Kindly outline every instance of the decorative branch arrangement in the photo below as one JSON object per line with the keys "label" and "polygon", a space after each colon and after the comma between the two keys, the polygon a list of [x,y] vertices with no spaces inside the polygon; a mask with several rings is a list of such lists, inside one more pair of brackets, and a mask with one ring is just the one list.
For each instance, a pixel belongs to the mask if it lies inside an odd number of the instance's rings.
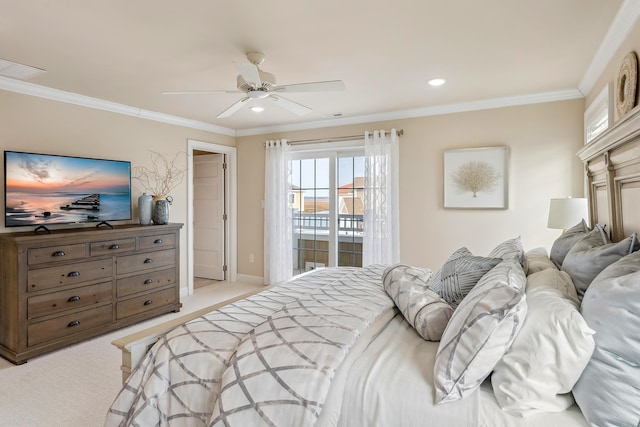
{"label": "decorative branch arrangement", "polygon": [[151,155],[151,167],[141,166],[132,167],[132,178],[138,181],[144,189],[152,195],[167,195],[183,181],[186,173],[186,168],[178,167],[178,160],[182,152],[179,152],[171,158],[154,151],[150,151]]}

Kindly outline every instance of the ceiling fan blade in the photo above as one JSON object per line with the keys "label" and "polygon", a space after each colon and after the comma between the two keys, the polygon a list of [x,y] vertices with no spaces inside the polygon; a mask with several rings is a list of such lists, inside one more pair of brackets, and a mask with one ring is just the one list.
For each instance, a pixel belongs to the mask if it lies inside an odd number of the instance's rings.
{"label": "ceiling fan blade", "polygon": [[303,105],[277,95],[270,95],[269,98],[274,102],[281,107],[298,115],[303,115],[307,114],[312,111],[311,108],[307,107]]}
{"label": "ceiling fan blade", "polygon": [[324,91],[340,91],[345,90],[345,84],[340,80],[329,81],[315,82],[296,84],[276,86],[272,91],[293,92],[301,92]]}
{"label": "ceiling fan blade", "polygon": [[198,94],[221,93],[244,93],[243,91],[237,90],[201,90],[199,91],[169,91],[161,92],[162,95],[172,95],[193,94]]}
{"label": "ceiling fan blade", "polygon": [[258,69],[256,65],[249,63],[236,63],[235,65],[245,82],[255,88],[259,88],[262,84]]}
{"label": "ceiling fan blade", "polygon": [[243,105],[249,101],[250,100],[249,96],[241,99],[216,116],[216,118],[225,118],[230,116],[240,109]]}

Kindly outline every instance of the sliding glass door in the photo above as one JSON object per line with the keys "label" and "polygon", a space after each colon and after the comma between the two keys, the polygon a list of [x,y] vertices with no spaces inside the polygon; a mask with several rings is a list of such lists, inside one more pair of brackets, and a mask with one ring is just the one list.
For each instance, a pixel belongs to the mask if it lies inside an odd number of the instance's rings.
{"label": "sliding glass door", "polygon": [[363,151],[359,149],[344,151],[298,152],[290,163],[291,185],[289,196],[289,207],[292,211],[293,231],[293,275],[314,269],[330,266],[362,266],[364,163]]}

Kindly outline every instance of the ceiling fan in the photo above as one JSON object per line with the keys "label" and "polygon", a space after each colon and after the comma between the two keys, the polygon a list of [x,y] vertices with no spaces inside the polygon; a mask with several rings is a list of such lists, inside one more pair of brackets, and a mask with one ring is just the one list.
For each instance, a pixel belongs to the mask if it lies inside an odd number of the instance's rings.
{"label": "ceiling fan", "polygon": [[253,99],[263,99],[267,98],[279,106],[298,115],[302,115],[312,112],[311,108],[281,96],[280,93],[287,92],[291,93],[300,92],[339,91],[346,89],[344,83],[340,80],[314,82],[284,85],[277,85],[273,74],[261,70],[259,66],[265,59],[264,54],[257,52],[250,52],[246,54],[249,63],[235,63],[239,73],[237,77],[237,90],[215,90],[162,92],[166,95],[214,93],[218,92],[231,93],[243,93],[247,95],[240,99],[219,114],[215,118],[225,118],[231,116],[244,105]]}

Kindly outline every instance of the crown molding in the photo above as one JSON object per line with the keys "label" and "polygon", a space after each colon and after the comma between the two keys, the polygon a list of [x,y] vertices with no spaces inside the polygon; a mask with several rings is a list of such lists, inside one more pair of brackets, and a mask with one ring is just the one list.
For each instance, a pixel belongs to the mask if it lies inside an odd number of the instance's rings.
{"label": "crown molding", "polygon": [[640,16],[640,0],[624,0],[600,45],[578,87],[581,93],[585,95],[591,91],[597,80],[611,60],[614,54],[622,44]]}
{"label": "crown molding", "polygon": [[0,89],[23,94],[52,100],[111,112],[169,124],[201,130],[231,136],[236,136],[235,130],[215,125],[208,123],[143,109],[74,93],[46,87],[39,85],[10,78],[0,76]]}
{"label": "crown molding", "polygon": [[269,126],[239,130],[235,133],[237,137],[313,129],[394,120],[398,120],[463,112],[541,103],[562,101],[583,98],[582,93],[577,89],[568,89],[566,90],[540,93],[467,102],[390,112],[379,113],[347,118],[332,119],[322,121],[283,125]]}

